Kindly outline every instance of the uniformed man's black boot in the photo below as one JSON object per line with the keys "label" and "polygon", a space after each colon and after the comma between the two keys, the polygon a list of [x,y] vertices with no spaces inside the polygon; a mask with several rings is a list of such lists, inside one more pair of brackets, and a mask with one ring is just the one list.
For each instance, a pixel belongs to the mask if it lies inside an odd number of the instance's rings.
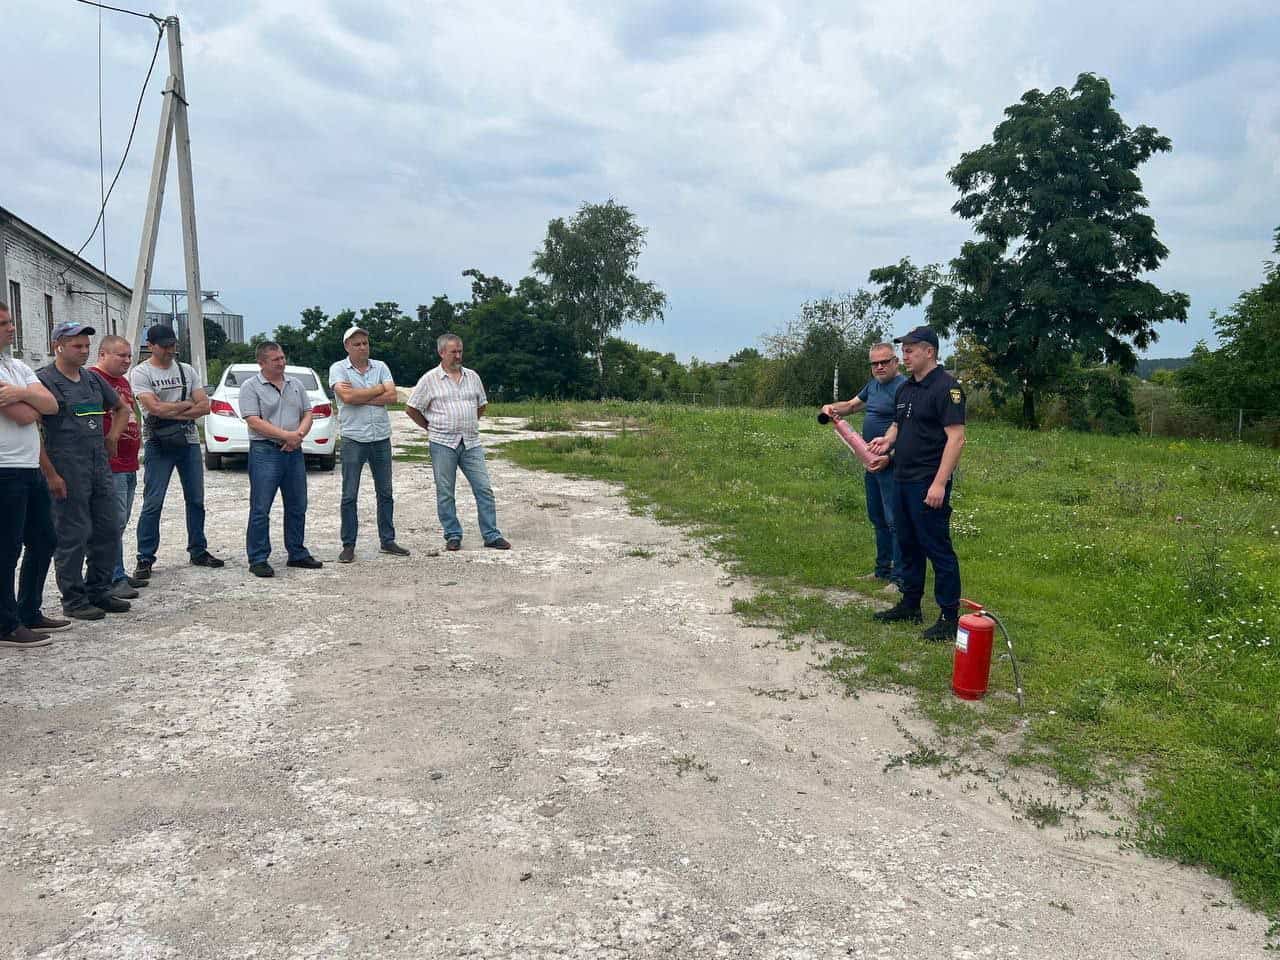
{"label": "uniformed man's black boot", "polygon": [[922,622],[922,614],[919,606],[909,606],[900,601],[897,605],[886,610],[873,614],[873,620],[884,623],[905,622],[918,623]]}
{"label": "uniformed man's black boot", "polygon": [[931,642],[946,643],[954,643],[956,639],[958,620],[954,615],[949,617],[945,614],[941,614],[935,624],[921,633],[924,639]]}

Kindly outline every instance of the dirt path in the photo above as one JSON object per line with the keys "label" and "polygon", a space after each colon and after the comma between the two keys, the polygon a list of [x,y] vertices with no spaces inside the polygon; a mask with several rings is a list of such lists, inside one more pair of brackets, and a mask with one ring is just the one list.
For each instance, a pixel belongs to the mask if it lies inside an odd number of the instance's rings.
{"label": "dirt path", "polygon": [[[233,562],[217,573],[183,566],[180,494],[173,489],[155,579],[132,615],[74,628],[46,650],[0,654],[0,955],[16,957],[770,957],[1137,957],[1234,958],[1261,953],[1265,921],[1233,906],[1226,887],[1202,874],[1016,822],[985,786],[906,767],[884,770],[890,755],[910,750],[893,721],[907,705],[891,696],[845,699],[770,631],[742,627],[728,606],[744,589],[677,531],[632,514],[609,485],[535,474],[491,458],[502,527],[517,548],[508,554],[481,549],[468,493],[461,495],[467,539],[461,554],[440,554],[429,465],[396,464],[397,527],[412,560],[378,555],[367,489],[358,563],[255,580],[242,559],[247,479],[242,469],[207,475],[210,543]],[[309,546],[326,562],[337,555],[337,475],[310,474]],[[783,701],[758,693],[795,690]]]}

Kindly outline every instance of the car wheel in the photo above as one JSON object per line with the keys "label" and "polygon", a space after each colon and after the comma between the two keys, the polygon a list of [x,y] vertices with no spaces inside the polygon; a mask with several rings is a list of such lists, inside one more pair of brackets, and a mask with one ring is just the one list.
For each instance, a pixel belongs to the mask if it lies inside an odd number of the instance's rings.
{"label": "car wheel", "polygon": [[319,458],[318,463],[319,469],[326,472],[331,472],[335,469],[337,457],[334,455]]}
{"label": "car wheel", "polygon": [[215,471],[223,469],[223,455],[206,451],[204,460],[206,469]]}

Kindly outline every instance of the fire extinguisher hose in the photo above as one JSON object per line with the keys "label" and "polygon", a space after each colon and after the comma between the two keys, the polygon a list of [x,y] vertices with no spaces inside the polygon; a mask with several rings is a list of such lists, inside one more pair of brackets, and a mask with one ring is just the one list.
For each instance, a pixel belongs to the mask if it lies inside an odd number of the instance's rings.
{"label": "fire extinguisher hose", "polygon": [[1009,634],[1003,624],[997,616],[989,610],[983,609],[980,614],[993,620],[999,627],[1005,639],[1014,674],[1016,691],[1019,708],[1023,708],[1023,690],[1020,669]]}

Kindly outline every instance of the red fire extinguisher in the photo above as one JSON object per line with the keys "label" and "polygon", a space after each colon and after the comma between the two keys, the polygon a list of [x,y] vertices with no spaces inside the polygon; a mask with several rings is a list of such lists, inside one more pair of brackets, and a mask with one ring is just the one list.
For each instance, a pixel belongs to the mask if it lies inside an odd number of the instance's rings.
{"label": "red fire extinguisher", "polygon": [[982,699],[988,688],[995,626],[999,626],[1005,640],[1013,668],[1019,708],[1023,705],[1023,693],[1019,667],[1008,632],[995,614],[976,602],[962,598],[960,604],[972,612],[959,617],[955,646],[952,685],[953,692],[962,699],[975,700]]}

